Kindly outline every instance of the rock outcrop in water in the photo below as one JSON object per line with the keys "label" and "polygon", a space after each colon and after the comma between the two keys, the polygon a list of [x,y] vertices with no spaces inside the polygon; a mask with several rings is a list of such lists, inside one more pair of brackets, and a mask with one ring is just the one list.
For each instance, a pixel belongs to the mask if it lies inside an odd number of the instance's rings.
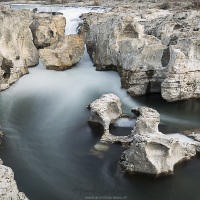
{"label": "rock outcrop in water", "polygon": [[200,64],[200,47],[199,43],[200,33],[200,15],[198,11],[181,11],[177,13],[172,10],[161,10],[153,8],[149,9],[139,9],[136,5],[128,8],[116,8],[111,11],[102,14],[94,13],[84,14],[82,17],[84,21],[86,43],[88,52],[93,61],[96,66],[97,70],[117,70],[121,77],[121,83],[123,87],[127,89],[128,93],[132,96],[140,95],[150,93],[161,92],[163,98],[169,101],[173,101],[191,98],[200,98],[199,68]]}
{"label": "rock outcrop in water", "polygon": [[65,35],[66,20],[63,16],[57,15],[53,15],[45,13],[40,13],[34,15],[33,21],[30,27],[33,34],[34,42],[35,46],[39,49],[39,53],[42,60],[42,62],[47,69],[58,70],[65,70],[71,68],[75,64],[79,62],[82,57],[84,53],[84,43],[83,34],[79,33],[74,35]]}
{"label": "rock outcrop in water", "polygon": [[129,148],[122,154],[121,158],[120,163],[122,167],[126,172],[133,173],[137,172],[140,173],[155,174],[153,175],[167,174],[172,173],[174,169],[174,165],[181,161],[190,159],[191,157],[196,155],[195,142],[182,141],[178,138],[174,138],[169,135],[162,134],[158,129],[158,125],[160,121],[160,116],[158,112],[153,109],[145,107],[142,107],[137,109],[133,109],[133,112],[136,114],[137,118],[136,124],[132,132],[133,139],[131,144]]}
{"label": "rock outcrop in water", "polygon": [[2,6],[0,9],[0,57],[0,91],[6,89],[23,75],[28,73],[28,67],[36,66],[39,62],[39,53],[37,49],[44,48],[40,50],[40,55],[45,66],[49,69],[62,70],[67,69],[78,62],[82,58],[84,51],[84,43],[82,34],[64,36],[66,21],[63,16],[46,14],[47,13],[37,14],[27,10],[13,10]]}
{"label": "rock outcrop in water", "polygon": [[12,10],[1,6],[0,11],[0,69],[0,91],[6,89],[13,83],[17,81],[20,77],[28,72],[28,67],[31,67],[37,65],[39,60],[39,56],[38,52],[33,43],[33,39],[31,31],[29,27],[32,21],[33,13],[29,11],[21,10]]}
{"label": "rock outcrop in water", "polygon": [[20,192],[19,191],[17,187],[16,183],[14,179],[14,174],[11,168],[8,167],[4,165],[3,164],[2,160],[0,160],[0,199],[3,200],[28,200],[24,193]]}
{"label": "rock outcrop in water", "polygon": [[115,123],[122,115],[122,111],[120,99],[114,94],[110,93],[111,94],[105,94],[103,95],[98,99],[93,102],[88,106],[91,110],[91,114],[89,119],[89,123],[92,125],[101,125],[103,128],[103,134],[101,138],[101,141],[105,143],[113,143],[118,142],[116,143],[121,143],[124,145],[131,142],[132,138],[128,136],[116,136],[111,134],[109,130],[111,124]]}
{"label": "rock outcrop in water", "polygon": [[125,146],[128,146],[128,149],[121,155],[120,163],[124,171],[131,173],[142,173],[156,175],[173,173],[174,165],[182,161],[187,160],[196,155],[196,152],[200,152],[200,143],[191,139],[181,135],[173,134],[166,135],[158,131],[158,126],[160,122],[160,117],[159,113],[155,110],[147,107],[143,107],[137,108],[132,110],[136,117],[136,123],[134,127],[132,132],[127,136],[115,136],[110,133],[109,128],[111,123],[113,123],[122,116],[121,102],[117,96],[113,94],[105,94],[95,101],[89,105],[91,112],[89,122],[93,124],[101,124],[104,130],[101,140],[101,142],[108,143],[121,143]]}
{"label": "rock outcrop in water", "polygon": [[42,49],[39,50],[41,58],[43,63],[46,67],[47,69],[60,70],[65,70],[70,68],[75,64],[79,62],[82,57],[84,53],[84,42],[82,34],[78,34],[76,35],[67,35],[61,38],[57,41],[52,44],[49,47]]}
{"label": "rock outcrop in water", "polygon": [[115,122],[122,114],[122,111],[120,99],[115,95],[113,94],[104,94],[98,99],[93,102],[88,106],[91,110],[91,114],[89,119],[89,123],[95,125],[100,125],[103,127],[104,131],[101,141],[106,142],[112,142],[110,143],[117,142],[121,142],[125,141],[125,138],[123,137],[111,135],[109,131],[110,124]]}

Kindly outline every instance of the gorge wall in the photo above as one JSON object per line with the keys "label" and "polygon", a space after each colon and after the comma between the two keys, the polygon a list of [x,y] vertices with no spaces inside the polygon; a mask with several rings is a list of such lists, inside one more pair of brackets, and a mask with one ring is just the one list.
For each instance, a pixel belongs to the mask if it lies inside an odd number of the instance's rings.
{"label": "gorge wall", "polygon": [[156,8],[148,8],[140,9],[140,7],[132,6],[131,8],[123,7],[115,8],[102,14],[94,13],[85,14],[81,17],[84,21],[85,33],[85,38],[88,52],[97,70],[116,70],[120,73],[122,87],[126,88],[128,93],[132,96],[142,95],[149,93],[161,92],[163,98],[169,101],[173,101],[191,98],[200,98],[199,89],[200,85],[199,81],[200,63],[200,15],[198,11],[192,10],[185,11],[169,10],[163,10]]}

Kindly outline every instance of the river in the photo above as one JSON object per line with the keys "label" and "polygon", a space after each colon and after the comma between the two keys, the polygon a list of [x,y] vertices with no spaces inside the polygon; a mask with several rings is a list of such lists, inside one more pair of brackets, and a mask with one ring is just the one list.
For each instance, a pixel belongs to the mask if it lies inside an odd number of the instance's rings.
{"label": "river", "polygon": [[[85,50],[84,58],[72,69],[60,72],[47,70],[41,63],[37,66],[29,69],[30,73],[24,76],[7,90],[0,93],[0,123],[5,134],[3,140],[3,144],[0,148],[0,156],[6,165],[10,167],[14,170],[16,180],[20,191],[22,191],[32,200],[68,200],[72,199],[76,200],[89,199],[89,197],[98,197],[95,199],[114,199],[114,197],[121,197],[118,199],[141,200],[196,200],[200,193],[199,187],[200,179],[200,159],[197,157],[187,162],[180,164],[175,167],[175,174],[171,176],[156,178],[139,175],[129,176],[122,174],[118,163],[121,153],[124,149],[120,145],[116,144],[107,145],[103,150],[94,152],[94,146],[99,142],[101,135],[101,131],[92,129],[88,124],[88,119],[91,112],[85,107],[104,93],[113,93],[120,97],[123,107],[124,112],[130,114],[131,108],[143,105],[149,106],[158,110],[161,115],[161,130],[166,133],[175,133],[182,129],[195,128],[200,128],[200,100],[191,100],[173,103],[168,103],[162,99],[158,94],[132,98],[120,87],[120,79],[117,73],[112,71],[102,72],[97,72]],[[124,127],[112,126],[111,133],[118,135],[124,135],[129,134],[132,128],[126,122]],[[56,11],[65,10],[65,16],[67,17],[66,11],[75,12],[74,16],[92,9],[93,8],[66,8],[51,7],[51,11]],[[74,25],[70,27],[71,32],[65,33],[73,33]],[[42,10],[42,5],[37,7]],[[43,6],[45,12],[47,7]]]}

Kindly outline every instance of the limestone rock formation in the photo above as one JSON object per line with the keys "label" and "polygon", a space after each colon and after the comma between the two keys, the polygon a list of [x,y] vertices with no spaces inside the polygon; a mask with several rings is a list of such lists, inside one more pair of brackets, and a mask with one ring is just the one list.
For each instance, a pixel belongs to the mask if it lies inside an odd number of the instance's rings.
{"label": "limestone rock formation", "polygon": [[142,95],[142,94],[160,92],[162,93],[162,97],[168,101],[173,101],[191,98],[200,98],[199,72],[200,60],[199,54],[200,50],[199,40],[200,36],[200,15],[198,11],[181,11],[177,13],[172,10],[161,10],[153,8],[149,9],[140,9],[136,6],[128,9],[122,8],[116,8],[102,14],[96,13],[89,13],[83,15],[85,31],[85,38],[88,52],[92,60],[96,66],[97,70],[114,70],[118,71],[121,77],[121,83],[131,96]]}
{"label": "limestone rock formation", "polygon": [[[187,160],[196,155],[196,152],[200,153],[200,143],[198,139],[200,134],[195,135],[195,140],[189,138],[183,135],[179,134],[170,134],[166,135],[160,132],[158,128],[160,121],[160,114],[155,110],[147,107],[143,107],[132,109],[132,111],[137,119],[134,127],[130,135],[126,136],[116,136],[111,134],[109,130],[110,124],[116,122],[122,115],[121,103],[119,98],[113,94],[104,94],[98,99],[89,105],[91,112],[89,122],[93,124],[99,124],[103,127],[104,131],[100,142],[107,143],[120,143],[128,148],[122,155],[121,158],[120,163],[124,171],[130,173],[142,173],[155,175],[168,174],[173,173],[174,165],[184,160]],[[94,155],[98,155],[94,147],[91,153]]]}
{"label": "limestone rock formation", "polygon": [[70,68],[75,64],[80,61],[84,53],[84,42],[82,34],[78,34],[76,35],[65,35],[67,36],[61,38],[57,41],[50,45],[49,47],[42,49],[39,50],[40,55],[43,63],[46,67],[47,69],[60,70],[65,70]]}
{"label": "limestone rock formation", "polygon": [[115,136],[111,134],[110,134],[109,130],[110,124],[115,122],[122,114],[121,103],[119,98],[115,95],[110,93],[111,94],[106,94],[102,95],[99,99],[95,100],[94,102],[89,105],[89,107],[91,110],[91,114],[89,119],[89,123],[94,124],[98,124],[102,125],[103,129],[104,129],[104,133],[101,139],[101,141],[106,142],[112,142],[110,143],[117,142],[124,142],[126,137]]}
{"label": "limestone rock formation", "polygon": [[59,38],[64,36],[65,28],[66,24],[66,20],[63,16],[57,15],[53,15],[45,13],[38,13],[40,14],[35,14],[34,17],[32,24],[30,26],[33,36],[34,40],[33,41],[36,47],[39,48],[43,48],[49,46],[56,41],[60,39]]}
{"label": "limestone rock formation", "polygon": [[196,149],[194,143],[185,142],[180,140],[161,133],[158,129],[158,125],[160,121],[160,117],[159,113],[155,110],[150,108],[145,107],[141,107],[133,110],[137,117],[136,124],[132,132],[133,139],[131,144],[129,148],[122,154],[121,158],[120,163],[122,167],[126,172],[133,173],[144,173],[156,175],[164,174],[173,173],[174,165],[179,162],[190,159],[191,157],[196,155]]}
{"label": "limestone rock formation", "polygon": [[3,164],[2,160],[0,158],[0,199],[3,200],[7,200],[11,199],[16,200],[28,200],[24,193],[18,191],[17,185],[14,179],[14,174],[11,168],[8,167],[4,165]]}
{"label": "limestone rock formation", "polygon": [[110,123],[114,123],[116,119],[117,119],[121,116],[122,112],[120,99],[115,95],[110,93],[111,94],[105,94],[101,96],[101,97],[90,104],[89,107],[91,110],[91,114],[89,120],[89,122],[94,123],[98,123],[102,125],[105,131],[108,131],[109,129]]}
{"label": "limestone rock formation", "polygon": [[31,11],[21,10],[12,10],[1,6],[0,11],[0,69],[0,91],[6,89],[13,83],[17,81],[20,77],[28,72],[28,67],[34,66],[38,64],[39,58],[38,52],[33,43],[33,39],[31,31],[29,27],[32,21],[33,14]]}

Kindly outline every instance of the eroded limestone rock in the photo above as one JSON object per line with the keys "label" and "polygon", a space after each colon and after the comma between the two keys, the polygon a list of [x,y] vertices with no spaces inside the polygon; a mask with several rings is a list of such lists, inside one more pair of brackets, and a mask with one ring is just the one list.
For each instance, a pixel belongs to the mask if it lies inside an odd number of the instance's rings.
{"label": "eroded limestone rock", "polygon": [[[112,94],[105,94],[95,101],[89,105],[91,112],[89,122],[93,124],[101,124],[104,130],[101,140],[101,142],[106,143],[120,143],[128,148],[122,155],[121,158],[120,163],[124,171],[131,173],[142,173],[155,175],[168,174],[173,173],[174,165],[184,160],[187,160],[196,155],[196,152],[200,152],[200,142],[198,141],[199,135],[195,135],[195,140],[189,138],[183,135],[179,134],[170,134],[166,135],[160,132],[158,128],[160,121],[160,114],[155,110],[151,108],[146,107],[142,107],[131,110],[135,114],[136,120],[135,126],[129,136],[116,136],[112,135],[109,131],[110,124],[117,121],[122,116],[122,112],[120,100],[116,95]],[[92,155],[103,156],[95,147],[90,152]]]}
{"label": "eroded limestone rock", "polygon": [[1,6],[0,11],[0,69],[0,91],[6,89],[13,83],[17,81],[20,77],[28,72],[28,67],[34,66],[38,64],[39,58],[38,52],[33,43],[33,39],[31,31],[28,26],[32,23],[33,12],[26,10],[12,10]]}
{"label": "eroded limestone rock", "polygon": [[50,45],[56,41],[57,41],[62,37],[64,36],[65,28],[66,24],[66,20],[63,16],[57,15],[53,15],[45,13],[38,13],[40,14],[35,14],[34,17],[32,24],[30,25],[31,31],[32,31],[34,40],[33,41],[36,47],[38,48],[42,48],[50,46]]}
{"label": "eroded limestone rock", "polygon": [[70,68],[75,64],[79,62],[82,57],[84,53],[84,42],[82,34],[79,34],[75,35],[65,35],[67,36],[61,38],[57,41],[52,44],[48,47],[43,49],[40,49],[39,51],[43,64],[45,65],[47,69],[60,70],[65,70]]}
{"label": "eroded limestone rock", "polygon": [[158,130],[158,125],[160,121],[160,117],[159,113],[155,110],[150,108],[145,107],[141,107],[137,109],[133,109],[133,112],[136,114],[137,118],[136,124],[132,132],[133,139],[131,144],[129,148],[122,154],[121,158],[120,163],[122,167],[126,172],[133,173],[145,173],[155,175],[166,174],[173,173],[174,165],[184,160],[187,160],[196,155],[195,142],[189,142],[163,134]]}
{"label": "eroded limestone rock", "polygon": [[165,69],[162,64],[161,60],[165,50],[167,49],[167,46],[162,44],[161,41],[154,36],[144,34],[144,27],[134,15],[127,15],[109,12],[104,14],[92,13],[86,14],[82,17],[85,21],[86,39],[87,49],[89,54],[97,68],[97,70],[108,70],[110,69],[118,71],[121,77],[122,86],[127,89],[131,96],[142,95],[151,92],[160,92],[160,85],[166,76]]}
{"label": "eroded limestone rock", "polygon": [[16,200],[28,200],[24,193],[18,191],[17,185],[14,179],[14,174],[11,168],[8,167],[4,165],[3,164],[2,160],[0,158],[0,199],[3,200],[7,200],[11,199]]}
{"label": "eroded limestone rock", "polygon": [[103,135],[101,139],[102,142],[112,142],[110,143],[118,142],[122,142],[120,143],[127,142],[127,138],[123,136],[115,136],[111,134],[110,134],[109,130],[110,124],[115,122],[122,114],[122,111],[120,99],[115,95],[110,93],[111,94],[106,94],[102,95],[99,99],[96,100],[92,103],[89,106],[91,110],[91,114],[89,120],[90,123],[93,124],[99,124],[103,126],[104,131]]}
{"label": "eroded limestone rock", "polygon": [[198,11],[185,11],[175,12],[172,10],[161,10],[153,8],[149,9],[138,9],[137,6],[128,9],[122,8],[116,8],[103,14],[95,13],[84,14],[82,18],[84,19],[85,35],[88,52],[98,70],[117,70],[121,77],[121,83],[123,87],[127,89],[128,93],[132,96],[158,92],[162,92],[162,97],[168,101],[173,101],[191,98],[200,98],[199,74],[200,58],[200,47],[199,43],[200,33],[200,15]]}

